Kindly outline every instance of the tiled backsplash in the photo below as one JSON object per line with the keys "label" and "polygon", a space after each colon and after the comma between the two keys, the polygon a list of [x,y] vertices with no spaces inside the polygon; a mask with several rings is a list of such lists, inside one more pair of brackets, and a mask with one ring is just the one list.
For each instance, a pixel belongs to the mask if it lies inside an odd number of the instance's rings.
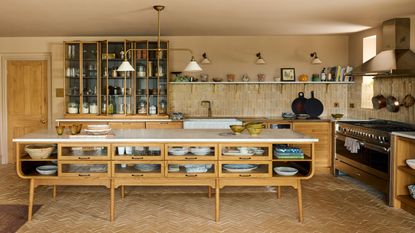
{"label": "tiled backsplash", "polygon": [[[213,116],[223,117],[227,116],[250,117],[271,117],[280,116],[284,112],[291,112],[291,104],[294,99],[298,97],[298,92],[305,92],[305,98],[311,97],[311,91],[315,91],[315,98],[319,99],[324,105],[324,111],[321,117],[329,117],[331,113],[343,113],[346,117],[347,104],[348,106],[347,98],[348,84],[219,84],[215,85],[211,84],[171,84],[169,88],[170,96],[170,111],[183,112],[187,116],[207,116],[207,107],[201,105],[201,100],[208,100],[212,102],[212,112]],[[337,102],[338,107],[334,107]]]}

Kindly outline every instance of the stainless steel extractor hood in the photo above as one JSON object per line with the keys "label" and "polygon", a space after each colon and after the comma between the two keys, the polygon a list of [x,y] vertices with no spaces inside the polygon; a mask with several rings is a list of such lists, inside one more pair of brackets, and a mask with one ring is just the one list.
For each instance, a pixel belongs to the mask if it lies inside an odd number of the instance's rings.
{"label": "stainless steel extractor hood", "polygon": [[415,76],[415,53],[410,50],[410,18],[396,18],[383,22],[382,28],[382,38],[383,42],[382,51],[374,57],[356,68],[352,71],[352,75],[357,76],[367,75],[368,76]]}

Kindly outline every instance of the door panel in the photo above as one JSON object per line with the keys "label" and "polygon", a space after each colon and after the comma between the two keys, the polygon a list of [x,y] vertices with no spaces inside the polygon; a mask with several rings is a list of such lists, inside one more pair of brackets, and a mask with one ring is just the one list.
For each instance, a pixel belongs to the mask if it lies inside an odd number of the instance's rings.
{"label": "door panel", "polygon": [[7,62],[7,99],[8,139],[8,159],[9,163],[15,163],[15,150],[12,139],[37,130],[43,128],[47,128],[48,116],[47,74],[47,60],[36,60],[30,61],[15,60]]}

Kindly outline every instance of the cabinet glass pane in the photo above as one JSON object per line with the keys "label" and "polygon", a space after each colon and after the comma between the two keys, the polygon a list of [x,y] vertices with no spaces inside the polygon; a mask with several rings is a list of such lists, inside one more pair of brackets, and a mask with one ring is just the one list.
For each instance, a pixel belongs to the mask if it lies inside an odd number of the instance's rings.
{"label": "cabinet glass pane", "polygon": [[107,156],[108,154],[108,149],[107,147],[95,146],[82,146],[84,147],[78,146],[80,147],[62,147],[62,155],[63,157],[68,156],[87,157],[92,157]]}
{"label": "cabinet glass pane", "polygon": [[215,149],[214,147],[204,146],[181,147],[179,146],[171,146],[169,147],[168,148],[168,156],[189,156],[189,158],[193,157],[202,156],[214,156]]}
{"label": "cabinet glass pane", "polygon": [[169,164],[168,165],[167,172],[171,174],[178,174],[182,173],[187,174],[191,173],[193,174],[197,173],[204,174],[214,174],[215,172],[215,164],[211,163],[199,164],[187,163],[189,164],[183,163],[171,163]]}
{"label": "cabinet glass pane", "polygon": [[62,173],[107,173],[108,169],[108,165],[106,164],[83,164],[78,163],[74,164],[62,164]]}
{"label": "cabinet glass pane", "polygon": [[250,156],[263,157],[267,157],[269,153],[268,149],[269,148],[265,146],[263,147],[257,147],[237,146],[225,146],[227,147],[222,147],[222,156],[231,157],[241,157],[245,156],[250,157]]}
{"label": "cabinet glass pane", "polygon": [[65,46],[65,77],[66,113],[75,114],[79,114],[80,94],[81,93],[80,86],[80,43],[66,43]]}
{"label": "cabinet glass pane", "polygon": [[101,60],[101,73],[100,71],[101,76],[101,80],[100,84],[101,88],[101,101],[100,105],[101,109],[101,114],[107,114],[108,107],[107,96],[108,92],[107,87],[108,70],[107,53],[107,42],[100,42]]}
{"label": "cabinet glass pane", "polygon": [[227,163],[223,164],[222,165],[222,173],[226,174],[227,173],[231,174],[234,173],[238,174],[251,173],[261,173],[266,174],[269,172],[268,168],[269,168],[268,164],[259,164],[239,163],[233,163],[225,164]]}
{"label": "cabinet glass pane", "polygon": [[97,80],[97,66],[98,68],[97,59],[97,43],[84,43],[83,46],[83,100],[82,113],[87,114],[98,114],[97,95],[98,85]]}
{"label": "cabinet glass pane", "polygon": [[116,148],[115,155],[118,156],[123,156],[127,155],[138,156],[161,156],[161,147],[159,146],[119,146]]}

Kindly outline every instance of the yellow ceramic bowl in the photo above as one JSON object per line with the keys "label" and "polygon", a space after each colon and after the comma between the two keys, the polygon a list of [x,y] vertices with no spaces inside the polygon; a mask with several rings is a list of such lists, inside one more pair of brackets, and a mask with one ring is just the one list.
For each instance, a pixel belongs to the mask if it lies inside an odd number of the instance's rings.
{"label": "yellow ceramic bowl", "polygon": [[262,127],[260,128],[248,127],[247,129],[250,135],[253,136],[258,136],[262,131]]}
{"label": "yellow ceramic bowl", "polygon": [[236,134],[238,134],[242,133],[245,129],[245,127],[241,125],[230,125],[231,130]]}
{"label": "yellow ceramic bowl", "polygon": [[261,122],[250,122],[245,124],[245,128],[261,128],[262,130],[263,126],[263,123]]}
{"label": "yellow ceramic bowl", "polygon": [[331,116],[337,120],[342,118],[343,116],[343,114],[331,114]]}

